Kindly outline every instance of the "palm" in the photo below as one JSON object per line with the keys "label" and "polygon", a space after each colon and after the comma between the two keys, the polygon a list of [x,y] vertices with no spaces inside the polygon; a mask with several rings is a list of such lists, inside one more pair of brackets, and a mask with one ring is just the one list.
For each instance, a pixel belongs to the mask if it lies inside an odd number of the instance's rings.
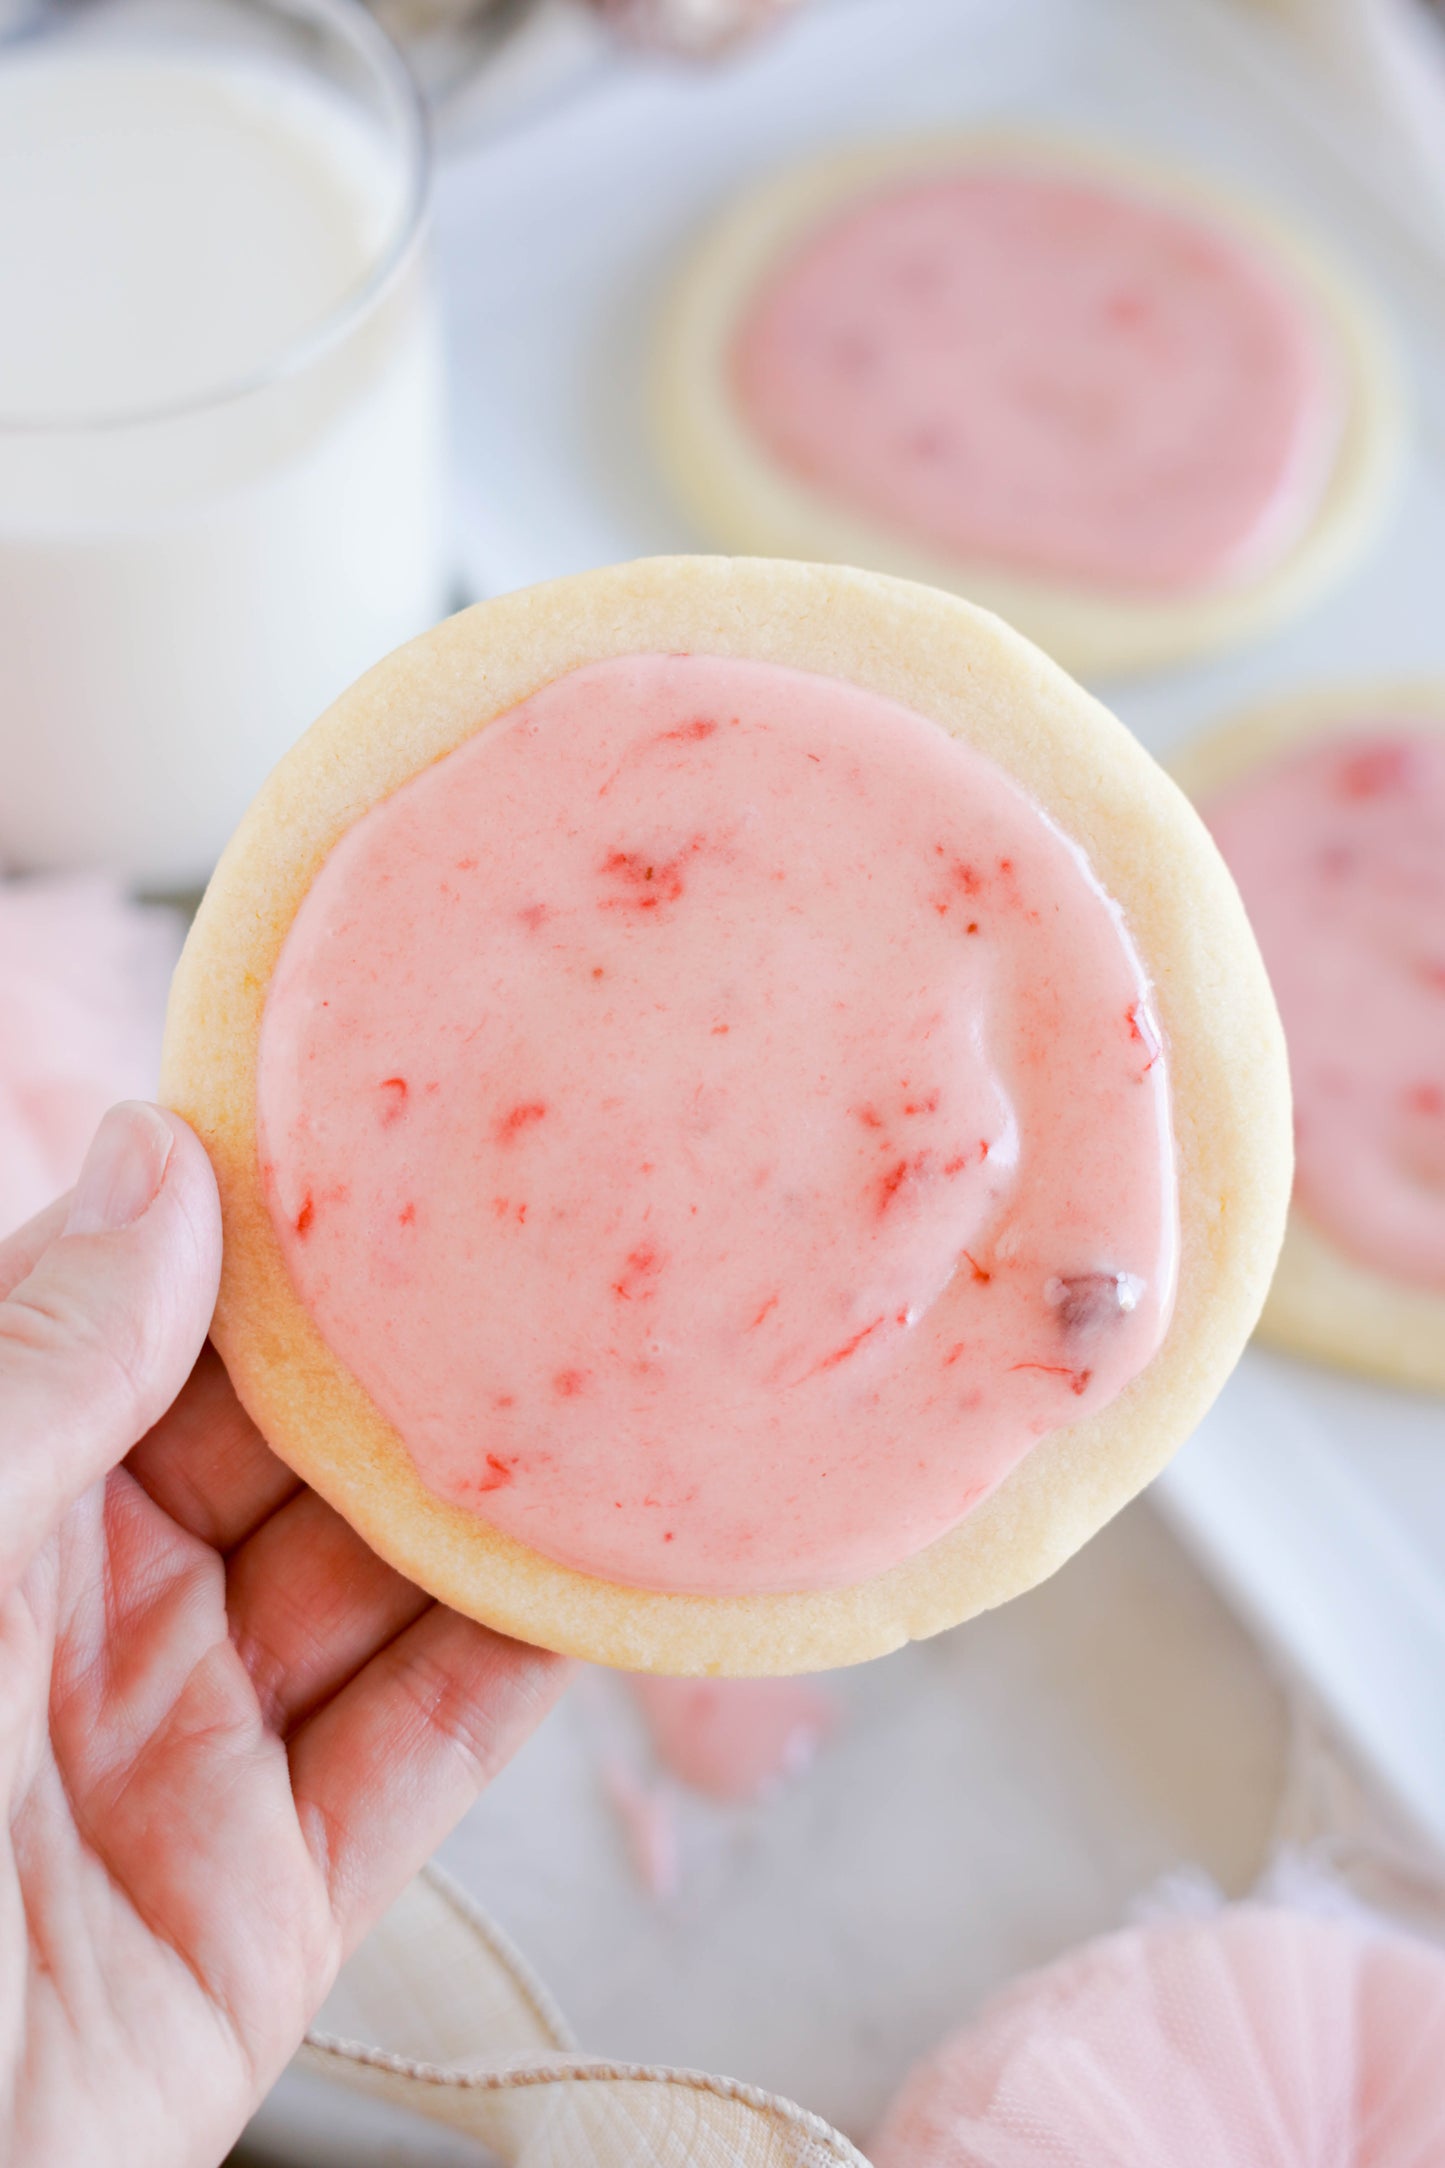
{"label": "palm", "polygon": [[14,2098],[0,2101],[0,2158],[44,2164],[133,2161],[154,2168],[219,2159],[250,2105],[281,2068],[346,1952],[552,1697],[556,1665],[443,1610],[387,1568],[266,1450],[208,1349],[174,1407],[109,1478],[84,1494],[0,1609],[0,1787],[8,1806],[8,1850],[0,1858],[0,2066],[17,2070]]}

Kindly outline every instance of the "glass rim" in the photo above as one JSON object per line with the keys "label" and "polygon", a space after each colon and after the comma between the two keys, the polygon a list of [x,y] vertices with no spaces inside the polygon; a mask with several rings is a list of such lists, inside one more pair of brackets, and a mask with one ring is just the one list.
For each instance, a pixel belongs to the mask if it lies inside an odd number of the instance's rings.
{"label": "glass rim", "polygon": [[[0,439],[34,436],[83,436],[150,427],[209,414],[254,396],[300,375],[340,344],[369,315],[406,268],[424,232],[430,199],[433,159],[426,101],[399,47],[362,0],[232,0],[243,11],[330,25],[381,81],[395,113],[406,178],[399,213],[365,274],[308,330],[292,340],[276,357],[237,379],[198,394],[144,406],[37,416],[0,412]],[[4,40],[0,38],[0,66],[4,66]]]}

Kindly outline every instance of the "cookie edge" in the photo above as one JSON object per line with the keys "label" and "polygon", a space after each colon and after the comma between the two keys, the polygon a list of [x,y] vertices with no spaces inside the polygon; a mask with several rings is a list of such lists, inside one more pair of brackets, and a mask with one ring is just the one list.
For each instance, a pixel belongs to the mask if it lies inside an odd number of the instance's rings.
{"label": "cookie edge", "polygon": [[[1262,966],[1233,884],[1193,808],[1120,723],[1014,631],[960,599],[880,575],[797,563],[673,557],[608,568],[477,605],[387,657],[340,698],[274,771],[218,866],[176,974],[167,1029],[162,1093],[201,1133],[216,1166],[228,1239],[214,1335],[243,1403],[278,1452],[391,1562],[442,1600],[508,1634],[622,1668],[696,1674],[801,1672],[864,1660],[957,1623],[1043,1580],[1149,1481],[1214,1399],[1256,1320],[1281,1236],[1290,1178],[1289,1104],[1282,1036]],[[848,679],[914,708],[999,759],[1081,845],[1128,919],[1152,979],[1170,1053],[1181,1182],[1181,1275],[1174,1319],[1160,1354],[1106,1410],[1041,1442],[967,1521],[910,1560],[848,1588],[776,1596],[698,1597],[620,1588],[562,1568],[422,1489],[399,1438],[328,1349],[292,1293],[261,1190],[253,1119],[256,1046],[269,977],[293,917],[326,853],[366,808],[549,680],[604,656],[646,650],[743,654]]]}
{"label": "cookie edge", "polygon": [[[1399,1282],[1353,1259],[1292,1203],[1276,1273],[1257,1328],[1259,1339],[1288,1352],[1394,1385],[1445,1393],[1445,1294]],[[1229,716],[1189,740],[1165,765],[1197,804],[1299,745],[1354,730],[1386,729],[1403,714],[1445,732],[1445,677],[1368,678],[1350,684],[1302,690]]]}

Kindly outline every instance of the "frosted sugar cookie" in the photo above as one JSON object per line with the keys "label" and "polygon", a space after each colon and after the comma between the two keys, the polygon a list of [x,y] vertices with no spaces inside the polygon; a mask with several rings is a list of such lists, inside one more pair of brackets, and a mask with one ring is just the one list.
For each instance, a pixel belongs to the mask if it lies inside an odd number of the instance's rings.
{"label": "frosted sugar cookie", "polygon": [[1445,1389],[1445,684],[1402,683],[1304,696],[1218,728],[1191,745],[1173,767],[1205,815],[1241,889],[1280,1002],[1294,1078],[1297,1176],[1289,1229],[1260,1330],[1283,1347],[1405,1383]]}
{"label": "frosted sugar cookie", "polygon": [[877,2168],[1005,2168],[1222,2168],[1222,2164],[1307,2163],[1316,2168],[1405,2168],[1445,2157],[1445,2096],[1438,2077],[1445,2044],[1445,1955],[1366,1916],[1322,1916],[1281,1906],[1248,1902],[1207,1917],[1166,1918],[1094,1942],[1011,1987],[911,2073],[868,2151]]}
{"label": "frosted sugar cookie", "polygon": [[1093,148],[990,133],[889,144],[826,157],[769,179],[724,212],[682,270],[661,325],[655,401],[664,465],[703,533],[730,548],[856,562],[951,588],[1000,613],[1072,670],[1095,677],[1149,667],[1251,635],[1311,601],[1367,539],[1393,474],[1399,411],[1391,367],[1367,306],[1343,277],[1290,232],[1198,181]]}
{"label": "frosted sugar cookie", "polygon": [[864,1659],[1005,1599],[1051,1571],[1150,1477],[1206,1407],[1256,1319],[1289,1188],[1287,1088],[1276,1015],[1235,891],[1193,810],[1120,725],[1018,635],[955,598],[870,574],[790,563],[678,558],[614,568],[482,604],[390,657],[340,700],[277,769],[217,869],[175,983],[165,1082],[216,1158],[228,1234],[216,1338],[244,1400],[275,1447],[401,1569],[453,1604],[515,1634],[634,1670],[782,1673]]}

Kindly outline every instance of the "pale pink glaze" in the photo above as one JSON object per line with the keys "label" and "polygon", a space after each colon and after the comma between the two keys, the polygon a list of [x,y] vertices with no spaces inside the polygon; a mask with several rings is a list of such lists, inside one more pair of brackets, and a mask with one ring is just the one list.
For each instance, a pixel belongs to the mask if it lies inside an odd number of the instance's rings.
{"label": "pale pink glaze", "polygon": [[1356,1259],[1402,1281],[1445,1287],[1445,735],[1403,718],[1364,734],[1318,742],[1256,770],[1205,808],[1209,823],[1243,894],[1276,993],[1287,1038],[1295,1100],[1297,1202],[1308,1218]]}
{"label": "pale pink glaze", "polygon": [[630,1683],[660,1764],[681,1783],[719,1802],[738,1804],[759,1802],[809,1765],[839,1721],[834,1699],[806,1678],[688,1679],[636,1676]]}
{"label": "pale pink glaze", "polygon": [[1339,369],[1314,310],[1271,263],[1204,219],[1092,180],[974,166],[948,175],[892,184],[824,221],[764,283],[740,325],[733,356],[734,394],[749,425],[779,462],[824,495],[961,559],[1129,591],[1189,591],[1227,582],[1279,558],[1312,518],[1338,444],[1343,413]]}
{"label": "pale pink glaze", "polygon": [[1001,770],[918,716],[841,682],[750,661],[644,654],[591,666],[556,681],[363,816],[330,855],[295,919],[266,1002],[257,1109],[266,1193],[289,1274],[322,1334],[402,1434],[424,1483],[557,1561],[627,1585],[720,1594],[837,1585],[899,1561],[959,1521],[1043,1435],[1104,1406],[1154,1355],[1170,1314],[1177,1201],[1165,1061],[1142,970],[1121,922],[1079,855]]}
{"label": "pale pink glaze", "polygon": [[1439,1950],[1366,1918],[1330,1917],[1250,1903],[1204,1918],[1169,1918],[1088,1944],[1002,1993],[978,2018],[911,2071],[868,2149],[876,2168],[1435,2168],[1445,2157],[1445,1960]]}

